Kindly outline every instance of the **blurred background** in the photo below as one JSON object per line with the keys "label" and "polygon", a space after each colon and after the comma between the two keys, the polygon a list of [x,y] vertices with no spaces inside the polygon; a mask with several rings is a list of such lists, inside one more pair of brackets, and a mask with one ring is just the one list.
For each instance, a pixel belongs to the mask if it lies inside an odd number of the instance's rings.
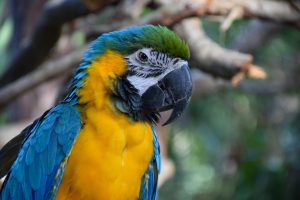
{"label": "blurred background", "polygon": [[191,63],[194,86],[193,96],[190,105],[183,117],[170,127],[158,127],[163,160],[163,169],[160,181],[159,200],[203,200],[230,199],[243,200],[300,199],[300,20],[300,2],[292,0],[166,0],[44,0],[0,0],[0,147],[17,134],[28,124],[64,97],[68,82],[88,43],[103,33],[130,26],[148,23],[165,25],[177,32],[188,44],[191,50]]}

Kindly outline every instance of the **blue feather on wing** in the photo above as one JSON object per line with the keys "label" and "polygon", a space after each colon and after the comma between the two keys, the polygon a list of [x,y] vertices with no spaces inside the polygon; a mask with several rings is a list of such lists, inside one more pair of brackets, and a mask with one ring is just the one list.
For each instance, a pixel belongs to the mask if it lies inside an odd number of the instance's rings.
{"label": "blue feather on wing", "polygon": [[[62,103],[53,108],[27,131],[28,137],[25,139],[16,159],[10,170],[3,186],[1,189],[0,199],[4,200],[11,199],[26,199],[30,200],[35,199],[53,199],[55,196],[57,187],[61,180],[64,168],[72,146],[81,127],[81,120],[79,111],[73,106],[67,103]],[[71,126],[65,126],[66,123],[71,124]]]}
{"label": "blue feather on wing", "polygon": [[157,199],[158,189],[158,176],[160,172],[161,168],[160,148],[158,140],[156,131],[154,126],[152,123],[152,130],[153,140],[154,150],[153,155],[146,172],[142,179],[140,191],[140,200],[155,200]]}

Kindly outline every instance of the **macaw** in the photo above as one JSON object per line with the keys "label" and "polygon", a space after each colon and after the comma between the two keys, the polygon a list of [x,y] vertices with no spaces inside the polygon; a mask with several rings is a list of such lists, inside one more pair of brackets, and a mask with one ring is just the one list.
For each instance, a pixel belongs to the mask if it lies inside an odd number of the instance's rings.
{"label": "macaw", "polygon": [[104,34],[93,42],[76,70],[70,85],[68,94],[64,100],[37,119],[17,136],[5,145],[0,152],[0,177],[7,175],[0,194],[1,200],[14,199],[18,200],[67,199],[73,200],[80,199],[131,200],[135,199],[146,200],[155,200],[157,196],[157,181],[161,166],[159,145],[155,130],[155,125],[160,119],[159,112],[174,109],[165,124],[169,124],[179,117],[186,107],[190,99],[192,90],[192,83],[187,60],[189,56],[189,47],[175,33],[163,26],[142,25]]}

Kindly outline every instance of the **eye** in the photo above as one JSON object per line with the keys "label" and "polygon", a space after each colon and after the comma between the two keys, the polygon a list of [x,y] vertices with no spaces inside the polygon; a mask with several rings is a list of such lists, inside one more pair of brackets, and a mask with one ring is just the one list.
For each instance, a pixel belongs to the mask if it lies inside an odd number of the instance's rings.
{"label": "eye", "polygon": [[142,62],[147,62],[148,60],[148,56],[143,52],[139,52],[138,55],[138,59]]}

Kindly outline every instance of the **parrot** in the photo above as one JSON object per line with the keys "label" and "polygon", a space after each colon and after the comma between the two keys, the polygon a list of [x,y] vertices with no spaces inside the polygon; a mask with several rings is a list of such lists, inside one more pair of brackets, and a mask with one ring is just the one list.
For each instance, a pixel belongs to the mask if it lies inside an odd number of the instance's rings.
{"label": "parrot", "polygon": [[65,98],[52,108],[47,111],[2,148],[0,152],[0,178],[6,177],[0,192],[0,200],[12,199],[17,200],[50,200],[54,199],[63,200],[91,199],[120,200],[157,200],[158,186],[158,178],[161,168],[160,148],[155,128],[161,117],[160,112],[171,110],[170,114],[164,125],[171,123],[180,117],[190,101],[192,92],[192,81],[188,61],[190,54],[189,47],[176,33],[164,26],[147,24],[149,25],[130,26],[123,29],[103,34],[90,44],[79,64],[74,71],[74,75],[70,82]]}

